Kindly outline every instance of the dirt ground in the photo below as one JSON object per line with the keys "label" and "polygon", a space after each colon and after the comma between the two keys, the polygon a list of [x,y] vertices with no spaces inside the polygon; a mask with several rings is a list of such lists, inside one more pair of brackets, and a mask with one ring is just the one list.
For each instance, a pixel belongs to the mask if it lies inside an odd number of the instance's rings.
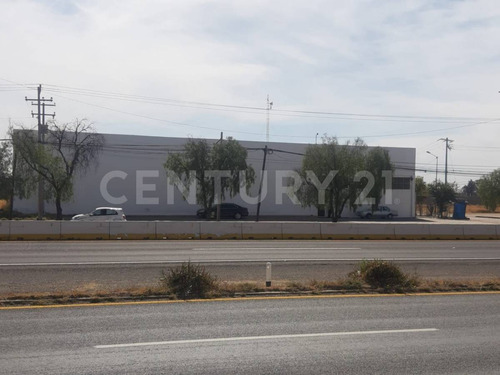
{"label": "dirt ground", "polygon": [[[467,205],[466,210],[466,220],[460,222],[467,224],[489,224],[500,225],[500,207],[497,208],[495,212],[489,212],[484,206],[480,205]],[[420,220],[438,223],[448,223],[456,220],[451,220],[453,215],[453,206],[450,205],[448,211],[443,214],[443,218],[438,218],[434,216],[429,216],[428,212],[426,207],[422,207],[422,211],[423,215],[420,215],[420,207],[418,206],[416,207],[417,219]]]}
{"label": "dirt ground", "polygon": [[[469,205],[469,203],[466,207],[466,215],[474,214],[485,215],[495,215],[500,214],[500,205],[495,212],[491,212],[486,209],[483,205]],[[426,205],[422,205],[422,208],[417,204],[416,209],[417,216],[424,217],[429,215],[429,211]],[[453,205],[448,205],[448,213],[446,216],[453,216]]]}
{"label": "dirt ground", "polygon": [[[467,213],[491,213],[491,212],[487,210],[484,206],[480,205],[467,205],[466,210]],[[497,207],[495,213],[500,213],[500,207]]]}

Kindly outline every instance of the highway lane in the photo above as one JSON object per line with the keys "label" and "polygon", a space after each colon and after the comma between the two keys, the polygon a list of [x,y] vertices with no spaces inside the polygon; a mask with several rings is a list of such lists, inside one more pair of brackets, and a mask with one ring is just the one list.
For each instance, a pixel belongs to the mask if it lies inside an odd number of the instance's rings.
{"label": "highway lane", "polygon": [[495,374],[500,367],[500,350],[497,342],[500,332],[500,294],[484,295],[328,298],[257,300],[54,308],[44,309],[0,310],[0,374],[158,374],[253,374],[257,373],[296,374]]}
{"label": "highway lane", "polygon": [[112,241],[0,242],[0,266],[17,265],[51,265],[70,264],[74,265],[95,264],[127,264],[140,263],[145,264],[181,262],[190,260],[196,262],[228,262],[314,260],[357,260],[369,258],[375,258],[410,261],[415,260],[500,260],[500,241],[277,241],[193,241]]}
{"label": "highway lane", "polygon": [[207,267],[208,271],[222,280],[233,281],[264,281],[266,261],[273,262],[273,280],[307,281],[312,280],[336,280],[346,276],[360,260],[378,258],[396,261],[406,272],[415,273],[422,277],[438,279],[488,279],[500,277],[500,241],[494,241],[122,241],[69,241],[65,242],[0,242],[0,294],[44,292],[112,290],[151,286],[158,282],[162,270],[186,261],[200,262]]}

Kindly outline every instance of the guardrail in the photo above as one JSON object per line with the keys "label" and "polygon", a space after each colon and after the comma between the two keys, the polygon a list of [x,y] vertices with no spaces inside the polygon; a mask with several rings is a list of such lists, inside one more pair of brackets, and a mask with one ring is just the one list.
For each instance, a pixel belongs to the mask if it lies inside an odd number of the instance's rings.
{"label": "guardrail", "polygon": [[166,221],[106,222],[36,221],[0,221],[0,240],[145,240],[230,239],[241,240],[264,239],[292,240],[296,239],[315,240],[454,240],[500,240],[500,225],[480,224],[444,224],[385,222],[359,223],[272,222],[215,222],[205,221],[183,222]]}

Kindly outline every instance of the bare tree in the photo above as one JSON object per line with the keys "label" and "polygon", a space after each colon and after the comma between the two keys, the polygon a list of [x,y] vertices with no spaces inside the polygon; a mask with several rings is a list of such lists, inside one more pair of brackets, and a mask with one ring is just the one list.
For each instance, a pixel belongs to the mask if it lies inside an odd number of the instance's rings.
{"label": "bare tree", "polygon": [[46,183],[46,198],[53,199],[56,206],[57,220],[62,220],[62,202],[68,201],[73,195],[73,180],[76,175],[84,173],[97,162],[97,157],[105,143],[102,135],[96,133],[92,123],[84,119],[80,120],[76,119],[73,123],[58,125],[55,121],[49,124],[45,143],[38,143],[37,131],[23,128],[10,131],[18,161],[20,166],[19,170],[33,174]]}

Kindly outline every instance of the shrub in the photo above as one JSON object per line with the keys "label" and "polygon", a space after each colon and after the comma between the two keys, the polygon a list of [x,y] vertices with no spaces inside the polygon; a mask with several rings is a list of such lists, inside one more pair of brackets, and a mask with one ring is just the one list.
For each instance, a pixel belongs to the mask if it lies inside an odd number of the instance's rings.
{"label": "shrub", "polygon": [[162,284],[167,288],[169,292],[182,299],[199,298],[203,298],[210,297],[217,289],[217,279],[210,274],[203,266],[198,265],[194,265],[188,262],[177,267],[169,268],[167,272],[163,271],[161,279]]}
{"label": "shrub", "polygon": [[344,279],[342,286],[345,289],[351,291],[361,291],[363,288],[362,281],[358,279],[354,278],[349,278],[345,280]]}
{"label": "shrub", "polygon": [[401,269],[395,264],[391,262],[378,259],[369,261],[364,259],[359,265],[357,269],[349,274],[350,278],[354,280],[359,280],[364,282],[375,288],[382,288],[386,290],[391,290],[403,291],[409,289],[413,289],[418,283],[416,278],[411,278],[400,270]]}

